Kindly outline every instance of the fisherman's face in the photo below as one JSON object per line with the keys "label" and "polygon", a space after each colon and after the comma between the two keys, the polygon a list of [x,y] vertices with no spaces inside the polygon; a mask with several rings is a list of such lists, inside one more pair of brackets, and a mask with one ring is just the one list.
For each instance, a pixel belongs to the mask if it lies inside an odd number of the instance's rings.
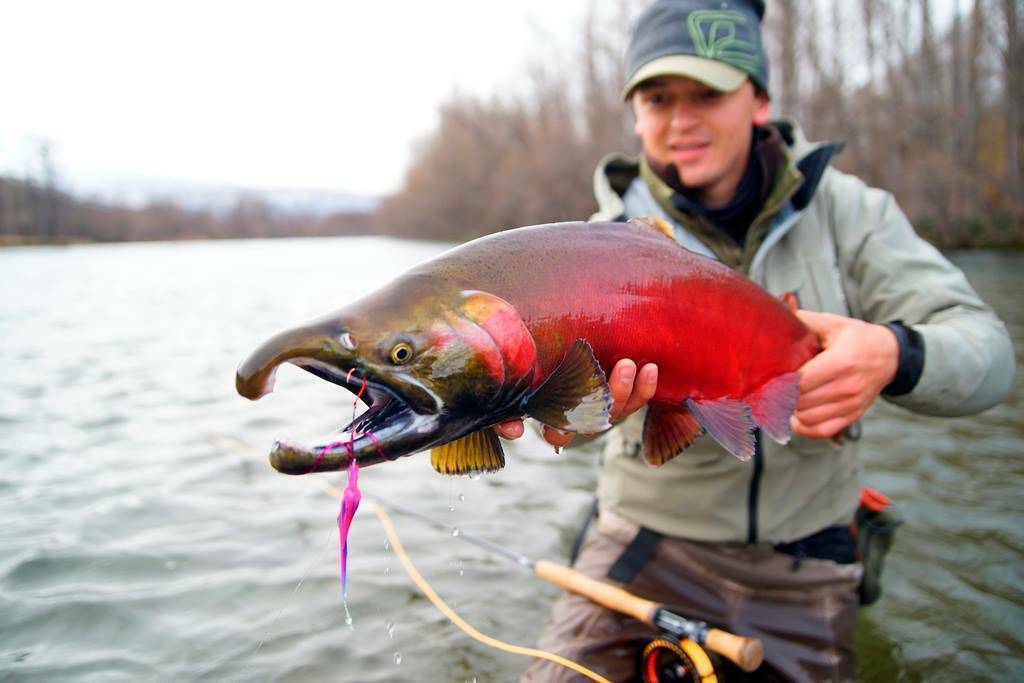
{"label": "fisherman's face", "polygon": [[754,125],[765,125],[770,119],[770,103],[765,96],[756,93],[750,79],[734,92],[721,92],[695,80],[678,76],[655,77],[640,84],[631,98],[636,118],[635,132],[641,139],[643,151],[649,162],[659,173],[674,164],[683,186],[696,191],[702,202],[711,207],[725,206],[735,193],[748,161]]}

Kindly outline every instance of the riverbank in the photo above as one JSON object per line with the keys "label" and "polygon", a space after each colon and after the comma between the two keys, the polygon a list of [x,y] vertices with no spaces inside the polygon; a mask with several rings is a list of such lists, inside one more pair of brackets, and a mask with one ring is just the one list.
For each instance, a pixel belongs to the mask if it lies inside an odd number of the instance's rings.
{"label": "riverbank", "polygon": [[[409,235],[392,235],[385,233],[366,232],[340,235],[302,235],[298,236],[286,234],[257,236],[219,235],[214,236],[200,235],[189,235],[171,238],[154,237],[150,239],[100,239],[78,236],[71,236],[49,239],[26,235],[0,235],[0,249],[7,248],[41,246],[61,246],[91,244],[115,244],[238,240],[287,239],[318,239],[336,237],[377,237],[421,242],[425,241]],[[962,250],[986,250],[1016,252],[1024,251],[1024,240],[1002,239],[993,229],[978,228],[956,239],[938,240],[934,234],[920,233],[925,239],[944,252]],[[448,242],[458,241],[454,236]]]}

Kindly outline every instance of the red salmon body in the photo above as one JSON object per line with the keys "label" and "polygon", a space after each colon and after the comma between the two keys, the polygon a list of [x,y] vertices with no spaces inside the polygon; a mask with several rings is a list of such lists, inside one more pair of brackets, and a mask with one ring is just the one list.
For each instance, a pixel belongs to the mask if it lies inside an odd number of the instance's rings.
{"label": "red salmon body", "polygon": [[659,383],[654,403],[677,407],[686,399],[744,398],[773,378],[797,369],[820,349],[817,340],[786,305],[743,276],[716,261],[687,250],[650,227],[628,223],[561,223],[516,230],[482,238],[420,265],[411,272],[451,278],[466,287],[499,295],[515,307],[536,343],[540,370],[534,382],[539,384],[555,369],[573,340],[586,339],[606,373],[622,358],[631,358],[641,365],[650,361],[659,365]]}

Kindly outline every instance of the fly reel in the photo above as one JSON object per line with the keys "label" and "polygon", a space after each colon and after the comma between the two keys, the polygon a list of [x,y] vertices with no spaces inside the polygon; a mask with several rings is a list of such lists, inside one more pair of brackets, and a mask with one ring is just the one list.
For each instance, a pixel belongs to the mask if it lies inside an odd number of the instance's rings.
{"label": "fly reel", "polygon": [[643,683],[718,683],[712,662],[701,646],[689,639],[679,640],[669,635],[660,635],[648,642],[641,652],[639,666]]}

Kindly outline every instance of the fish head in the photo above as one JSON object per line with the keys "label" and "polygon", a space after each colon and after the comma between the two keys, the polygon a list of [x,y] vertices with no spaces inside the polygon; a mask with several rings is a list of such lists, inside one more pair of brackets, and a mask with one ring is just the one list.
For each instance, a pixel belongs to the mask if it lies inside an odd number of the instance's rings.
{"label": "fish head", "polygon": [[354,393],[370,407],[326,443],[310,447],[279,441],[271,455],[271,464],[280,471],[295,474],[343,469],[354,459],[360,467],[401,457],[447,442],[515,414],[536,373],[537,353],[533,338],[513,306],[500,297],[420,274],[407,276],[349,306],[274,336],[256,349],[238,368],[235,387],[242,396],[255,400],[272,391],[276,369],[288,362]]}

